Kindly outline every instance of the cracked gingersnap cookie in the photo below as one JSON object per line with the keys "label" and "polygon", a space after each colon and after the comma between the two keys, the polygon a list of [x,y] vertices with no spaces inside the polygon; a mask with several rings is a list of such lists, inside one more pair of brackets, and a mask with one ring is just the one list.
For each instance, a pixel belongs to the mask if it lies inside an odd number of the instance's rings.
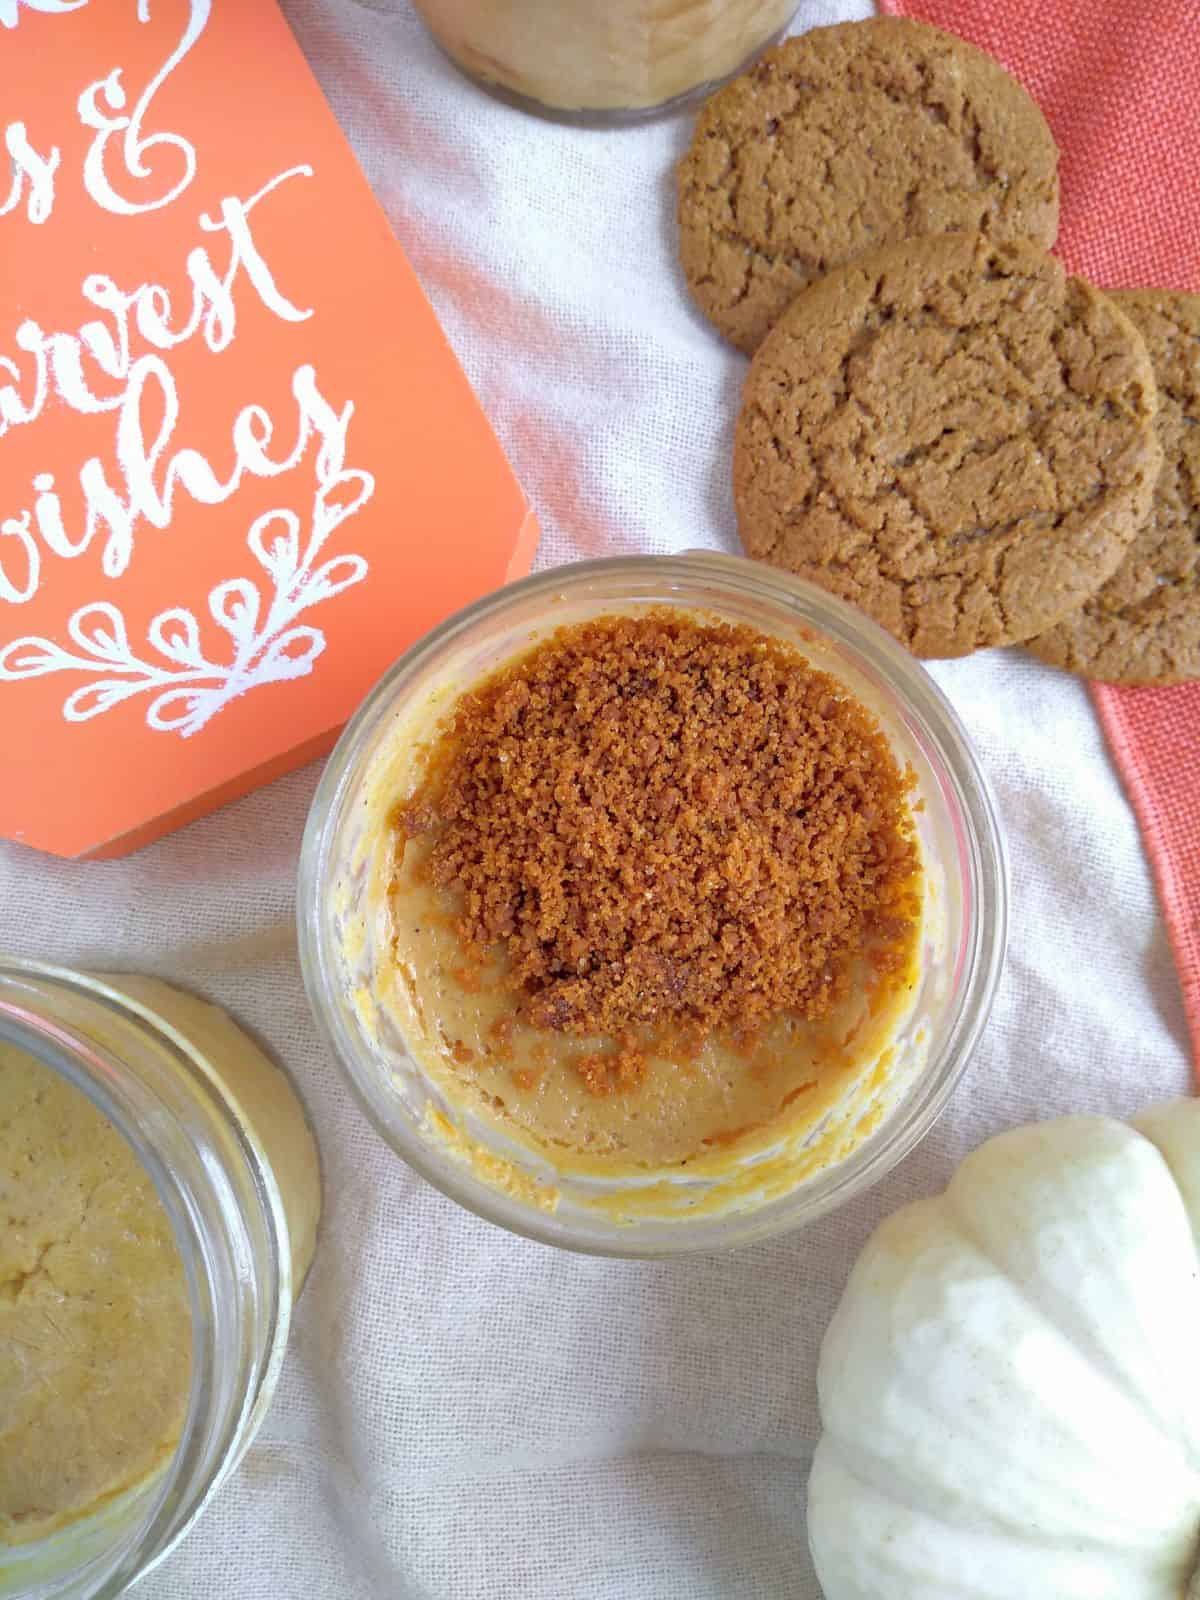
{"label": "cracked gingersnap cookie", "polygon": [[1113,575],[1078,613],[1029,643],[1029,648],[1043,660],[1085,676],[1111,682],[1167,684],[1200,678],[1200,295],[1151,289],[1110,292],[1110,298],[1135,324],[1147,345],[1160,393],[1156,427],[1165,453],[1148,521]]}
{"label": "cracked gingersnap cookie", "polygon": [[1078,609],[1111,577],[1146,521],[1162,455],[1154,424],[1158,400],[1149,355],[1133,324],[1104,296],[1035,246],[961,234],[905,242],[861,258],[804,290],[761,345],[747,375],[735,437],[732,481],[744,548],[860,606],[920,656],[957,656],[979,647],[1026,641]]}
{"label": "cracked gingersnap cookie", "polygon": [[988,55],[955,36],[914,20],[880,18],[820,28],[787,40],[705,103],[678,173],[680,253],[685,276],[697,305],[723,335],[749,355],[802,287],[860,254],[904,238],[957,231],[983,231],[995,240],[1028,239],[1049,248],[1056,238],[1059,212],[1058,153],[1043,114],[1024,88]]}

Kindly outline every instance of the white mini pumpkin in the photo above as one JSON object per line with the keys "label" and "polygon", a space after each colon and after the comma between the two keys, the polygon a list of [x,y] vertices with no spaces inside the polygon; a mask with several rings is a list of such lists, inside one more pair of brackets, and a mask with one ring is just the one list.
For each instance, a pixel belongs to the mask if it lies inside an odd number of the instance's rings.
{"label": "white mini pumpkin", "polygon": [[943,1194],[905,1207],[879,1226],[856,1264],[822,1347],[818,1383],[824,1433],[816,1452],[808,1492],[808,1539],[828,1600],[1200,1600],[1200,1100],[1153,1107],[1131,1125],[1099,1118],[1066,1118],[1002,1133],[966,1158]]}

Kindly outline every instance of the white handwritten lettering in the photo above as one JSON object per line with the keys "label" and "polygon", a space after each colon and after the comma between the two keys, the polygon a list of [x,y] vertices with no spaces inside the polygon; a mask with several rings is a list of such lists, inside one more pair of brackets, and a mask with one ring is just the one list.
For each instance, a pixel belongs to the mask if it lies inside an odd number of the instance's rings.
{"label": "white handwritten lettering", "polygon": [[[122,115],[128,102],[119,67],[89,86],[80,96],[76,106],[81,123],[96,132],[85,158],[83,176],[86,189],[96,203],[112,213],[130,216],[160,209],[172,203],[190,186],[196,171],[196,148],[180,134],[163,132],[143,136],[142,124],[158,91],[193,48],[209,21],[212,0],[190,0],[190,15],[180,42],[148,84],[128,115]],[[154,178],[153,162],[164,151],[173,151],[182,162],[183,170],[168,189],[149,198],[134,200],[117,190],[108,172],[109,147],[118,137],[125,178],[140,182]],[[148,11],[139,9],[140,20],[148,21]]]}
{"label": "white handwritten lettering", "polygon": [[[50,474],[39,474],[32,483],[37,495],[32,515],[39,535],[49,552],[66,560],[83,554],[103,534],[102,571],[112,579],[126,572],[133,554],[135,530],[142,521],[162,530],[171,525],[178,491],[200,504],[217,506],[233,496],[247,477],[272,478],[294,471],[317,439],[316,468],[323,479],[342,471],[353,404],[335,409],[320,391],[312,366],[302,366],[294,373],[290,389],[296,404],[295,434],[284,455],[268,453],[276,430],[270,414],[260,405],[248,405],[237,414],[231,430],[232,463],[222,477],[199,451],[186,447],[175,452],[159,473],[179,418],[179,402],[172,373],[160,357],[146,354],[136,362],[118,415],[116,452],[119,482],[112,482],[103,462],[95,456],[85,462],[78,476],[84,504],[84,528],[73,538],[65,525],[61,500]],[[144,424],[147,410],[158,418],[149,435]]]}
{"label": "white handwritten lettering", "polygon": [[[16,329],[15,344],[33,363],[23,382],[29,397],[21,399],[22,371],[14,359],[0,355],[0,438],[12,427],[38,421],[52,393],[72,409],[83,414],[120,410],[131,372],[134,335],[155,350],[170,351],[201,333],[208,348],[216,354],[231,345],[237,329],[236,287],[243,276],[256,292],[263,306],[285,321],[300,322],[312,317],[312,309],[298,307],[283,293],[254,239],[250,218],[256,206],[289,178],[313,176],[311,167],[297,167],[278,175],[248,199],[225,198],[215,218],[205,213],[198,219],[205,232],[226,234],[231,249],[224,273],[217,270],[205,249],[196,246],[188,255],[186,270],[192,293],[187,319],[173,326],[173,304],[169,290],[158,284],[145,284],[125,292],[108,275],[90,274],[82,284],[82,298],[109,321],[90,320],[75,334],[45,331],[30,318]],[[120,388],[113,392],[85,371],[90,363]]]}
{"label": "white handwritten lettering", "polygon": [[30,11],[50,14],[71,12],[79,9],[87,4],[89,0],[0,0],[0,25],[10,29],[15,28],[20,20],[20,10],[25,9]]}
{"label": "white handwritten lettering", "polygon": [[308,166],[297,166],[277,175],[246,201],[228,197],[222,201],[219,219],[205,214],[200,217],[200,228],[212,232],[227,232],[233,245],[233,261],[244,268],[264,305],[282,319],[296,322],[306,320],[312,315],[312,309],[300,310],[279,292],[270,269],[256,246],[249,227],[249,215],[259,203],[286,181],[297,176],[313,177],[313,169]]}
{"label": "white handwritten lettering", "polygon": [[0,386],[0,437],[10,427],[34,422],[40,415],[45,405],[48,391],[48,377],[44,336],[37,324],[27,320],[17,328],[16,343],[18,348],[33,356],[35,364],[33,376],[32,393],[28,401],[23,403],[16,387],[22,380],[21,370],[14,361],[6,357],[0,357],[0,374],[6,375],[11,381]]}
{"label": "white handwritten lettering", "polygon": [[54,178],[61,161],[61,153],[57,147],[52,147],[48,155],[43,156],[31,146],[24,122],[15,121],[5,129],[4,146],[11,161],[12,177],[9,195],[0,205],[0,217],[17,210],[26,197],[26,216],[32,224],[42,224],[50,217],[54,203]]}
{"label": "white handwritten lettering", "polygon": [[[150,729],[191,737],[232,700],[254,687],[308,675],[326,648],[324,633],[299,618],[367,577],[368,563],[360,554],[324,554],[326,542],[375,493],[372,474],[345,466],[353,403],[334,404],[322,393],[312,364],[297,365],[291,375],[292,412],[286,425],[262,402],[235,410],[225,444],[204,454],[176,439],[183,411],[170,355],[193,339],[218,356],[236,339],[245,283],[265,313],[285,323],[303,323],[315,314],[285,293],[254,235],[254,211],[291,179],[314,176],[312,167],[298,164],[274,176],[249,197],[228,196],[196,218],[202,233],[226,237],[225,268],[199,243],[186,256],[182,289],[148,281],[128,290],[102,271],[89,274],[80,286],[87,317],[75,331],[47,328],[29,314],[15,327],[11,353],[0,353],[0,434],[36,423],[55,403],[78,416],[113,415],[116,441],[110,459],[89,455],[70,484],[65,473],[33,472],[31,505],[0,521],[0,602],[19,607],[35,599],[47,556],[72,562],[92,551],[105,578],[119,580],[133,561],[140,528],[170,529],[183,497],[200,506],[220,506],[249,480],[281,478],[312,457],[317,487],[307,536],[298,512],[285,505],[258,515],[245,540],[263,575],[229,577],[208,590],[207,613],[176,604],[158,612],[145,628],[145,646],[135,645],[120,606],[107,599],[86,600],[66,617],[66,632],[0,640],[0,683],[13,684],[55,672],[86,675],[61,705],[67,723],[87,721],[140,697]],[[170,53],[137,94],[118,65],[90,83],[74,102],[81,125],[91,132],[80,175],[90,200],[116,217],[136,217],[168,207],[189,189],[199,168],[196,148],[181,132],[153,128],[156,97],[202,37],[211,17],[213,0],[186,0],[187,19]],[[0,128],[11,171],[0,190],[0,217],[22,211],[33,224],[46,223],[54,209],[61,152],[36,150],[22,121]],[[83,8],[90,0],[0,0],[0,27],[16,28],[21,10],[64,14]],[[137,23],[149,24],[153,0],[136,0]],[[205,643],[214,623],[227,642]]]}
{"label": "white handwritten lettering", "polygon": [[[7,573],[5,559],[0,558],[0,599],[16,604],[29,602],[37,591],[40,573],[40,556],[37,544],[30,530],[30,513],[26,510],[18,517],[0,521],[0,539],[12,538],[20,545],[25,565],[25,578],[23,583],[19,583]],[[0,557],[3,557],[3,547],[0,547]]]}

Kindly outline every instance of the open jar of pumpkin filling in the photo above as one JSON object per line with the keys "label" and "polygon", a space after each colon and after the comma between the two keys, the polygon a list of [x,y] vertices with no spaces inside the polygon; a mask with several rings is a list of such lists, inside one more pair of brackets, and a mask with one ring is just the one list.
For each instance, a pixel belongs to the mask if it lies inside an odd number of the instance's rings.
{"label": "open jar of pumpkin filling", "polygon": [[293,1307],[313,1257],[321,1199],[318,1153],[302,1103],[287,1076],[225,1011],[156,978],[76,972],[0,956],[0,1597],[45,1600],[104,1600],[154,1568],[188,1531],[241,1459],[265,1418],[281,1370]]}
{"label": "open jar of pumpkin filling", "polygon": [[1004,952],[1007,878],[990,793],[954,715],[923,668],[858,612],[783,574],[734,557],[690,555],[583,563],[517,583],[451,619],[396,664],[348,727],[318,790],[303,849],[299,903],[303,965],[312,1003],[368,1112],[394,1148],[447,1193],[488,1218],[545,1241],[603,1253],[655,1255],[734,1244],[812,1219],[882,1174],[927,1129],[966,1063],[986,1016]]}

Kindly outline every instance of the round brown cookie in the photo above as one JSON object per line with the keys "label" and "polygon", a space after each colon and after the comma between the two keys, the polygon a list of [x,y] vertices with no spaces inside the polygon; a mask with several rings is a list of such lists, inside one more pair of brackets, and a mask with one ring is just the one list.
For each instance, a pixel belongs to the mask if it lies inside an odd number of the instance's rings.
{"label": "round brown cookie", "polygon": [[1089,677],[1113,682],[1165,684],[1200,678],[1200,296],[1155,289],[1111,292],[1110,297],[1137,327],[1147,345],[1160,392],[1156,428],[1165,452],[1148,521],[1115,573],[1081,611],[1030,643],[1030,649],[1044,660]]}
{"label": "round brown cookie", "polygon": [[1043,115],[1023,87],[989,56],[951,34],[909,19],[882,18],[821,28],[787,40],[705,104],[679,171],[680,254],[695,302],[723,335],[750,354],[802,287],[863,252],[909,237],[956,231],[984,231],[997,240],[1026,238],[1049,248],[1058,233],[1058,153]]}
{"label": "round brown cookie", "polygon": [[1154,426],[1156,392],[1149,356],[1133,325],[1108,299],[1032,244],[994,244],[976,233],[909,241],[861,258],[804,290],[761,346],[748,371],[735,438],[733,479],[740,534],[749,554],[772,561],[860,606],[920,656],[950,656],[1030,638],[1077,609],[1112,575],[1145,521],[1162,456]]}

